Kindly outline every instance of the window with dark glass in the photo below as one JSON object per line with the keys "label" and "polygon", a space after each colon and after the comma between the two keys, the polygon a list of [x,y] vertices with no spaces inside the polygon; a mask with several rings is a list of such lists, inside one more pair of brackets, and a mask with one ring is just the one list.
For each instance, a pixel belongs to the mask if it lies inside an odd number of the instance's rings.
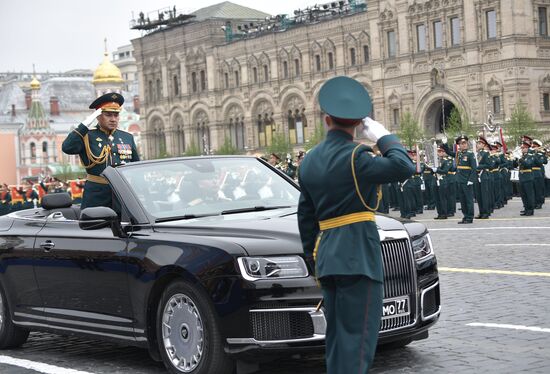
{"label": "window with dark glass", "polygon": [[237,71],[234,72],[235,80],[235,87],[239,87],[240,83],[239,76],[239,72]]}
{"label": "window with dark glass", "polygon": [[179,76],[175,75],[173,77],[173,86],[174,96],[178,96],[179,94],[179,82],[178,77]]}
{"label": "window with dark glass", "polygon": [[225,88],[229,88],[229,78],[228,73],[224,73],[224,82]]}
{"label": "window with dark glass", "polygon": [[548,36],[548,27],[547,8],[545,7],[539,7],[538,9],[539,23],[539,35],[542,36]]}
{"label": "window with dark glass", "polygon": [[330,52],[328,54],[328,65],[330,70],[334,69],[334,61],[333,54],[334,53]]}
{"label": "window with dark glass", "polygon": [[421,24],[416,26],[417,36],[417,52],[421,52],[426,50],[426,28],[424,24]]}
{"label": "window with dark glass", "polygon": [[297,59],[294,60],[295,76],[299,76],[300,74],[300,67],[299,60]]}
{"label": "window with dark glass", "polygon": [[442,31],[442,22],[440,21],[435,21],[433,24],[434,44],[434,48],[442,48],[442,36],[443,38]]}
{"label": "window with dark glass", "polygon": [[369,62],[370,57],[369,54],[369,48],[366,44],[364,47],[363,45],[363,60],[365,64],[368,64]]}
{"label": "window with dark glass", "polygon": [[162,96],[162,92],[161,81],[162,80],[158,79],[156,81],[156,94],[157,100],[160,100]]}
{"label": "window with dark glass", "polygon": [[197,77],[196,72],[192,72],[191,77],[192,88],[192,92],[195,93],[197,92]]}
{"label": "window with dark glass", "polygon": [[254,83],[258,83],[258,75],[257,68],[255,67],[253,67],[253,81]]}
{"label": "window with dark glass", "polygon": [[461,37],[460,32],[460,20],[458,17],[454,17],[450,19],[451,35],[451,42],[453,46],[459,45],[461,41],[460,42]]}
{"label": "window with dark glass", "polygon": [[350,48],[350,64],[351,66],[355,66],[356,64],[356,52],[355,48]]}
{"label": "window with dark glass", "polygon": [[395,57],[396,55],[396,38],[395,31],[392,30],[387,32],[387,39],[388,47],[387,45],[388,51],[388,57]]}
{"label": "window with dark glass", "polygon": [[550,111],[550,93],[544,93],[543,96],[543,105],[544,111]]}
{"label": "window with dark glass", "polygon": [[319,72],[321,71],[321,62],[320,55],[315,55],[315,61],[316,71]]}
{"label": "window with dark glass", "polygon": [[202,70],[200,72],[201,92],[202,91],[206,90],[206,77],[205,72],[206,71]]}
{"label": "window with dark glass", "polygon": [[264,72],[264,81],[267,82],[269,81],[269,75],[268,66],[266,65],[263,66]]}
{"label": "window with dark glass", "polygon": [[496,11],[494,10],[490,10],[486,12],[486,24],[487,38],[489,39],[496,38],[497,34],[496,25]]}
{"label": "window with dark glass", "polygon": [[496,114],[500,114],[501,110],[501,105],[500,96],[493,96],[493,113]]}
{"label": "window with dark glass", "polygon": [[398,124],[399,126],[399,109],[393,109],[393,124],[397,126]]}
{"label": "window with dark glass", "polygon": [[283,64],[283,78],[288,78],[288,65],[287,61],[284,61]]}

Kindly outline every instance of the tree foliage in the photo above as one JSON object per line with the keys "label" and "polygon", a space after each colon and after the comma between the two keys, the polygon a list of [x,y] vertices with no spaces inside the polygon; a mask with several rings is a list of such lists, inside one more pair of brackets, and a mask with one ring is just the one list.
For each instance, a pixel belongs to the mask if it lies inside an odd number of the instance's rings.
{"label": "tree foliage", "polygon": [[468,117],[465,111],[454,106],[450,114],[446,124],[446,134],[452,138],[456,138],[460,135],[466,135],[469,137],[475,137],[475,130]]}
{"label": "tree foliage", "polygon": [[326,136],[326,131],[324,125],[320,122],[315,128],[313,133],[307,141],[306,140],[305,149],[306,151],[311,149],[321,142],[322,141],[323,141]]}
{"label": "tree foliage", "polygon": [[84,169],[79,170],[74,167],[68,163],[61,163],[59,169],[54,173],[52,175],[60,180],[65,182],[69,180],[73,180],[79,178],[84,178],[86,174]]}
{"label": "tree foliage", "polygon": [[402,115],[397,134],[403,143],[403,144],[410,148],[422,140],[424,136],[424,133],[418,122],[413,117],[411,113],[407,111]]}
{"label": "tree foliage", "polygon": [[268,154],[274,153],[278,155],[282,158],[286,157],[286,153],[291,153],[291,145],[289,141],[284,134],[277,132],[273,134],[271,145],[266,148]]}
{"label": "tree foliage", "polygon": [[240,153],[236,146],[233,145],[231,141],[228,137],[226,137],[223,144],[216,152],[216,154],[221,155],[235,155]]}
{"label": "tree foliage", "polygon": [[194,141],[193,140],[187,148],[186,146],[186,149],[184,153],[185,156],[198,156],[202,154],[201,150],[197,143]]}
{"label": "tree foliage", "polygon": [[507,136],[509,145],[516,147],[520,143],[522,135],[527,135],[533,137],[537,137],[539,133],[534,120],[530,113],[527,110],[526,106],[521,102],[517,102],[508,121],[503,126],[506,137]]}

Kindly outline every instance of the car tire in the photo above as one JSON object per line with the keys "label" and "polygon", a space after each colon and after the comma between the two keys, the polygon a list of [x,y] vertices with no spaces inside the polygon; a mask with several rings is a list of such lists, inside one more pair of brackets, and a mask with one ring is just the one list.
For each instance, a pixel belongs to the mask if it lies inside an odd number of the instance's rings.
{"label": "car tire", "polygon": [[217,318],[208,298],[199,290],[184,281],[175,281],[165,289],[160,300],[157,313],[156,328],[160,353],[164,364],[170,373],[213,374],[211,373],[228,374],[233,372],[235,365],[225,352],[222,338],[219,331]]}
{"label": "car tire", "polygon": [[2,286],[0,284],[0,349],[7,349],[20,347],[22,345],[26,342],[29,335],[29,331],[16,326],[11,319],[11,313],[6,296]]}

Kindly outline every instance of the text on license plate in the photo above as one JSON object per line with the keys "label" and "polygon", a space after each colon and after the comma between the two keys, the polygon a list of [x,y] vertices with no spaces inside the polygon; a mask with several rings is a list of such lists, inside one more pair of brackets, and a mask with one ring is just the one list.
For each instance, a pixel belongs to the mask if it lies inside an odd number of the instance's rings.
{"label": "text on license plate", "polygon": [[408,295],[396,298],[390,299],[384,299],[383,308],[382,319],[391,318],[399,316],[409,315],[410,312],[409,299]]}

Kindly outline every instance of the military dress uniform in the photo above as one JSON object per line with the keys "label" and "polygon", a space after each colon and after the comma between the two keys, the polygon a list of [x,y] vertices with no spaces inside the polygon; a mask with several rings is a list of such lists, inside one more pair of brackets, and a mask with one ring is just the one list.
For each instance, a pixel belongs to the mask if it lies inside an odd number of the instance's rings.
{"label": "military dress uniform", "polygon": [[[326,354],[327,370],[329,374],[346,373],[367,373],[374,356],[381,321],[383,298],[383,268],[380,241],[374,215],[381,197],[380,184],[407,179],[414,171],[414,167],[396,135],[385,135],[378,139],[377,146],[384,157],[375,157],[368,152],[368,147],[353,142],[353,136],[343,130],[331,129],[324,140],[309,152],[301,163],[299,177],[301,192],[298,208],[298,222],[304,253],[311,268],[311,259],[315,258],[316,275],[320,282],[324,298],[324,309],[327,321],[326,340]],[[371,103],[367,92],[359,82],[347,77],[337,77],[329,80],[322,86],[319,96],[320,108],[326,113],[343,121],[357,120],[370,113]]]}
{"label": "military dress uniform", "polygon": [[438,215],[434,219],[447,219],[449,214],[448,211],[448,201],[449,197],[448,182],[448,173],[452,166],[452,158],[448,157],[439,157],[439,166],[435,172],[436,178],[436,182],[435,197],[436,207]]}
{"label": "military dress uniform", "polygon": [[[490,197],[491,195],[489,191],[490,185],[490,170],[491,166],[489,161],[490,155],[489,151],[482,149],[478,152],[478,162],[477,167],[478,179],[475,184],[476,190],[476,197],[480,214],[475,218],[485,219],[490,217]],[[480,139],[480,141],[488,145],[486,141]]]}
{"label": "military dress uniform", "polygon": [[[456,183],[462,211],[464,218],[458,223],[472,223],[474,216],[474,200],[473,185],[477,178],[476,164],[475,155],[469,150],[453,152],[447,146],[446,150],[449,155],[456,157],[457,168]],[[459,137],[454,141],[458,144],[462,140],[468,141],[468,137],[463,135]]]}
{"label": "military dress uniform", "polygon": [[524,210],[519,214],[526,216],[531,216],[534,214],[535,202],[534,177],[532,167],[536,164],[532,153],[527,152],[522,155],[522,157],[514,162],[514,166],[519,167],[519,178],[520,192]]}
{"label": "military dress uniform", "polygon": [[423,178],[425,186],[424,195],[424,202],[426,205],[426,210],[431,210],[435,209],[436,191],[436,179],[434,171],[430,166],[424,164]]}
{"label": "military dress uniform", "polygon": [[[109,134],[98,125],[95,129],[90,129],[81,123],[78,127],[69,134],[62,145],[63,152],[67,154],[78,154],[86,170],[87,174],[81,205],[81,210],[87,207],[104,206],[118,208],[113,206],[112,191],[107,181],[101,174],[107,166],[115,167],[130,162],[139,161],[139,157],[134,139],[130,133],[116,129]],[[102,96],[92,103],[89,109],[96,109],[101,108],[105,111],[120,111],[120,106],[124,101],[121,95],[111,93]]]}
{"label": "military dress uniform", "polygon": [[10,190],[6,188],[0,192],[0,216],[3,215],[7,214],[11,212],[11,195]]}
{"label": "military dress uniform", "polygon": [[[547,163],[547,157],[543,151],[537,148],[533,151],[534,164],[532,168],[533,172],[534,185],[535,197],[535,209],[541,209],[545,201],[545,166]],[[539,146],[543,144],[539,141],[535,140]]]}

